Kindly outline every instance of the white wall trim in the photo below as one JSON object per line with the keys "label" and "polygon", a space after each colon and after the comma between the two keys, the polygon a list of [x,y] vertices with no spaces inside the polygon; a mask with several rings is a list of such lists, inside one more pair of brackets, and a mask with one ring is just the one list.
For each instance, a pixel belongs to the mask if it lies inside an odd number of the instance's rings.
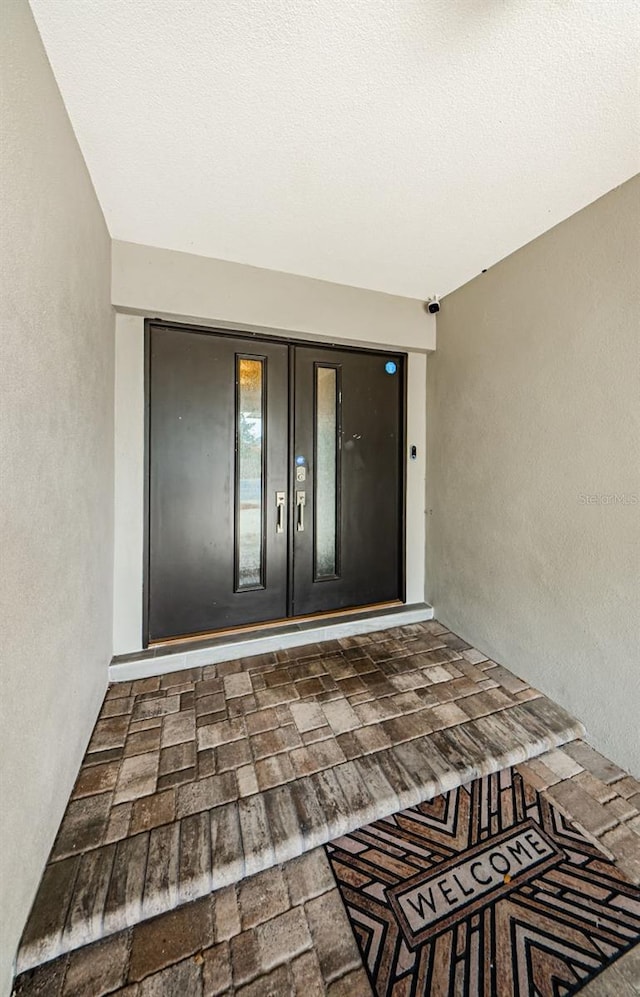
{"label": "white wall trim", "polygon": [[114,435],[115,464],[114,522],[113,650],[115,656],[142,649],[143,592],[144,492],[144,319],[139,316],[116,314],[115,333],[115,412]]}

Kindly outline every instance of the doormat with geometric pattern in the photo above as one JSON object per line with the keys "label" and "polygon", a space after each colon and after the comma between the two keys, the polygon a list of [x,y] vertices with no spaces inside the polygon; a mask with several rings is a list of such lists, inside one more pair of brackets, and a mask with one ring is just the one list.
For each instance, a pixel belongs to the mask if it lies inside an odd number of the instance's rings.
{"label": "doormat with geometric pattern", "polygon": [[511,768],[361,828],[325,846],[375,994],[379,997],[454,997],[565,997],[576,992],[640,940],[640,890],[624,879],[612,863]]}

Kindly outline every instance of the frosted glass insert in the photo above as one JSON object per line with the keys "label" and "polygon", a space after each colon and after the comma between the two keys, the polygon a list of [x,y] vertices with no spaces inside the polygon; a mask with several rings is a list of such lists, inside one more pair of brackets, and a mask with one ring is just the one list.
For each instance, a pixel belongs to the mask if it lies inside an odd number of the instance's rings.
{"label": "frosted glass insert", "polygon": [[335,368],[316,366],[316,411],[315,415],[316,437],[315,518],[315,578],[331,577],[336,575],[337,439],[337,372]]}
{"label": "frosted glass insert", "polygon": [[237,590],[261,587],[263,579],[262,551],[263,507],[263,360],[238,358],[237,446]]}

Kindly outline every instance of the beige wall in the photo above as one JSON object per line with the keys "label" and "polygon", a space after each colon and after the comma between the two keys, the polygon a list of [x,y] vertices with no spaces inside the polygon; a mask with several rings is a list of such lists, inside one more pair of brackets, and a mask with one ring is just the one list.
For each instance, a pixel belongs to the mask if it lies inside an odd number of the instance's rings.
{"label": "beige wall", "polygon": [[26,0],[4,0],[0,17],[2,92],[1,100],[0,263],[2,298],[0,317],[0,545],[0,627],[2,691],[0,698],[0,772],[2,789],[0,859],[0,994],[8,993],[14,953],[104,692],[111,649],[112,510],[113,498],[113,320],[109,300],[110,250],[107,230]]}
{"label": "beige wall", "polygon": [[[428,596],[439,618],[491,656],[520,673],[585,721],[592,743],[631,770],[640,773],[640,345],[639,337],[640,181],[638,177],[605,196],[446,298],[438,320],[438,350],[429,361],[428,382],[427,552]],[[608,499],[613,494],[625,496],[626,505]]]}
{"label": "beige wall", "polygon": [[423,301],[194,255],[114,240],[112,252],[112,301],[118,310],[135,312],[153,317],[181,318],[193,322],[247,329],[264,329],[345,343],[381,345],[398,349],[429,351],[435,348],[435,319],[424,312]]}

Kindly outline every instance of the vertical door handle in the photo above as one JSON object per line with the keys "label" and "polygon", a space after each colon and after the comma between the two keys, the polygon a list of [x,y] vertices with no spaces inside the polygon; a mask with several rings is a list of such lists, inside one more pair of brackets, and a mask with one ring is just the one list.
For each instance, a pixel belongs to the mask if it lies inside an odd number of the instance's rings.
{"label": "vertical door handle", "polygon": [[286,493],[282,491],[276,491],[276,507],[277,511],[276,526],[276,533],[281,534],[284,532],[285,524]]}
{"label": "vertical door handle", "polygon": [[298,532],[304,532],[304,510],[306,503],[306,491],[296,491],[296,507],[297,517],[296,528]]}

